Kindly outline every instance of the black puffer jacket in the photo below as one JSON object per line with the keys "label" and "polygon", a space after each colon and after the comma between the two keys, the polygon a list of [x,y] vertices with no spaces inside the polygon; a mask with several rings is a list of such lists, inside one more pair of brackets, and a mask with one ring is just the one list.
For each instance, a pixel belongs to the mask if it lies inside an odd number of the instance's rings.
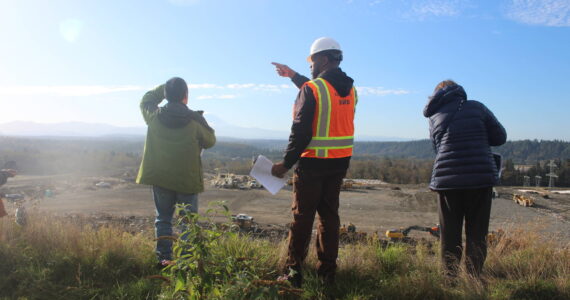
{"label": "black puffer jacket", "polygon": [[506,131],[493,114],[486,106],[479,102],[472,100],[467,101],[466,93],[461,86],[455,85],[436,90],[429,100],[423,112],[424,116],[429,118],[430,130],[430,135],[436,154],[430,185],[431,190],[465,189],[489,187],[498,184],[498,171],[493,159],[490,146],[498,146],[506,143]]}

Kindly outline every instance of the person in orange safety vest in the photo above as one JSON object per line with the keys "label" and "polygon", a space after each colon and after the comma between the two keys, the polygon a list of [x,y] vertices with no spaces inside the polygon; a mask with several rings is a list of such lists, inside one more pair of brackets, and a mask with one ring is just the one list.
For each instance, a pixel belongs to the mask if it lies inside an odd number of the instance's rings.
{"label": "person in orange safety vest", "polygon": [[354,140],[354,118],[357,96],[352,79],[339,68],[343,55],[339,44],[331,38],[319,38],[312,44],[309,59],[312,76],[312,80],[297,73],[284,64],[274,63],[277,73],[281,76],[290,78],[300,90],[294,105],[293,114],[294,118],[288,145],[282,162],[273,165],[272,175],[282,177],[296,164],[293,180],[294,195],[292,204],[293,220],[290,227],[285,275],[279,278],[289,280],[295,287],[302,286],[302,264],[307,254],[312,231],[315,214],[319,215],[316,244],[318,260],[318,275],[327,285],[334,282],[338,254],[340,219],[338,214],[340,189],[352,156]]}

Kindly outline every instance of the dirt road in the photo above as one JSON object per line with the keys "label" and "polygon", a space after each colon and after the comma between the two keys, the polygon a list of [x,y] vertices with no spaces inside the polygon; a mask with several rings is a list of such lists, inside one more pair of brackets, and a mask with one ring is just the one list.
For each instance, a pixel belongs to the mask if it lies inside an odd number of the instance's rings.
{"label": "dirt road", "polygon": [[[38,202],[37,209],[60,214],[108,214],[120,216],[134,216],[149,217],[154,214],[154,205],[150,188],[115,178],[64,177],[26,177],[16,178],[1,189],[5,193],[12,193],[24,190],[39,190],[52,189],[54,197],[45,197]],[[361,189],[341,192],[340,216],[343,224],[354,223],[359,230],[383,232],[388,229],[418,225],[430,226],[438,223],[436,200],[436,194],[428,191],[426,187],[400,185],[398,190],[393,186],[385,185],[372,190]],[[535,226],[550,233],[560,234],[563,239],[570,240],[570,195],[556,195],[549,199],[538,199],[536,208],[529,208],[516,205],[510,198],[513,191],[508,188],[499,188],[499,192],[504,195],[494,200],[491,218],[491,229],[522,226]],[[275,197],[264,190],[231,190],[208,187],[199,199],[199,211],[204,212],[210,202],[225,201],[232,213],[245,213],[254,217],[257,222],[264,224],[285,224],[291,221],[290,207],[292,194],[290,188],[280,191]],[[95,184],[101,181],[110,182],[110,188],[96,188]],[[14,205],[8,204],[9,209],[14,209]]]}

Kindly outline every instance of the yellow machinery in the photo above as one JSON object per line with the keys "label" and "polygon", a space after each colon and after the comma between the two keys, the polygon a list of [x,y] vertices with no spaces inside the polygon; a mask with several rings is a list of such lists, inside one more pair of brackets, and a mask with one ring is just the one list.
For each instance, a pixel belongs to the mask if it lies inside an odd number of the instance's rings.
{"label": "yellow machinery", "polygon": [[440,236],[440,229],[439,225],[432,227],[427,227],[414,225],[406,228],[395,229],[389,230],[386,231],[386,237],[387,237],[392,241],[397,241],[404,240],[408,235],[410,231],[414,230],[427,232],[431,235],[437,238],[441,237]]}
{"label": "yellow machinery", "polygon": [[513,201],[518,204],[525,207],[529,207],[534,206],[534,200],[533,198],[529,196],[525,196],[520,194],[514,194],[513,197]]}
{"label": "yellow machinery", "polygon": [[355,225],[351,223],[350,222],[348,226],[342,225],[342,226],[339,230],[339,240],[343,243],[353,243],[365,241],[367,238],[367,233],[365,232],[358,232]]}
{"label": "yellow machinery", "polygon": [[[390,239],[391,242],[398,241],[409,242],[413,240],[407,236],[411,230],[415,230],[427,232],[431,235],[439,239],[440,237],[440,228],[439,224],[433,227],[411,226],[407,228],[403,229],[395,229],[386,231],[386,237]],[[493,245],[497,244],[499,240],[503,237],[505,233],[501,228],[496,231],[492,231],[488,233],[487,237],[487,241],[489,245]]]}
{"label": "yellow machinery", "polygon": [[342,190],[347,190],[353,188],[354,181],[349,179],[344,179],[342,184],[341,187]]}

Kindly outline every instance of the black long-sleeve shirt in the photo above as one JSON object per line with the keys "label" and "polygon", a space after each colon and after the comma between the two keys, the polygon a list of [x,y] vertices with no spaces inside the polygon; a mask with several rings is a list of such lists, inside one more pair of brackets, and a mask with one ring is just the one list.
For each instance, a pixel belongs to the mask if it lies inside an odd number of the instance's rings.
{"label": "black long-sleeve shirt", "polygon": [[[295,102],[294,118],[287,148],[284,157],[284,166],[289,169],[299,160],[299,168],[314,169],[348,169],[350,157],[330,159],[314,158],[300,158],[301,155],[312,139],[313,131],[312,124],[315,116],[316,102],[312,89],[308,86],[303,84],[310,79],[297,73],[292,79],[293,82],[300,90]],[[353,86],[353,79],[347,76],[340,68],[323,71],[318,77],[324,79],[332,85],[341,96],[347,96],[350,92]]]}

